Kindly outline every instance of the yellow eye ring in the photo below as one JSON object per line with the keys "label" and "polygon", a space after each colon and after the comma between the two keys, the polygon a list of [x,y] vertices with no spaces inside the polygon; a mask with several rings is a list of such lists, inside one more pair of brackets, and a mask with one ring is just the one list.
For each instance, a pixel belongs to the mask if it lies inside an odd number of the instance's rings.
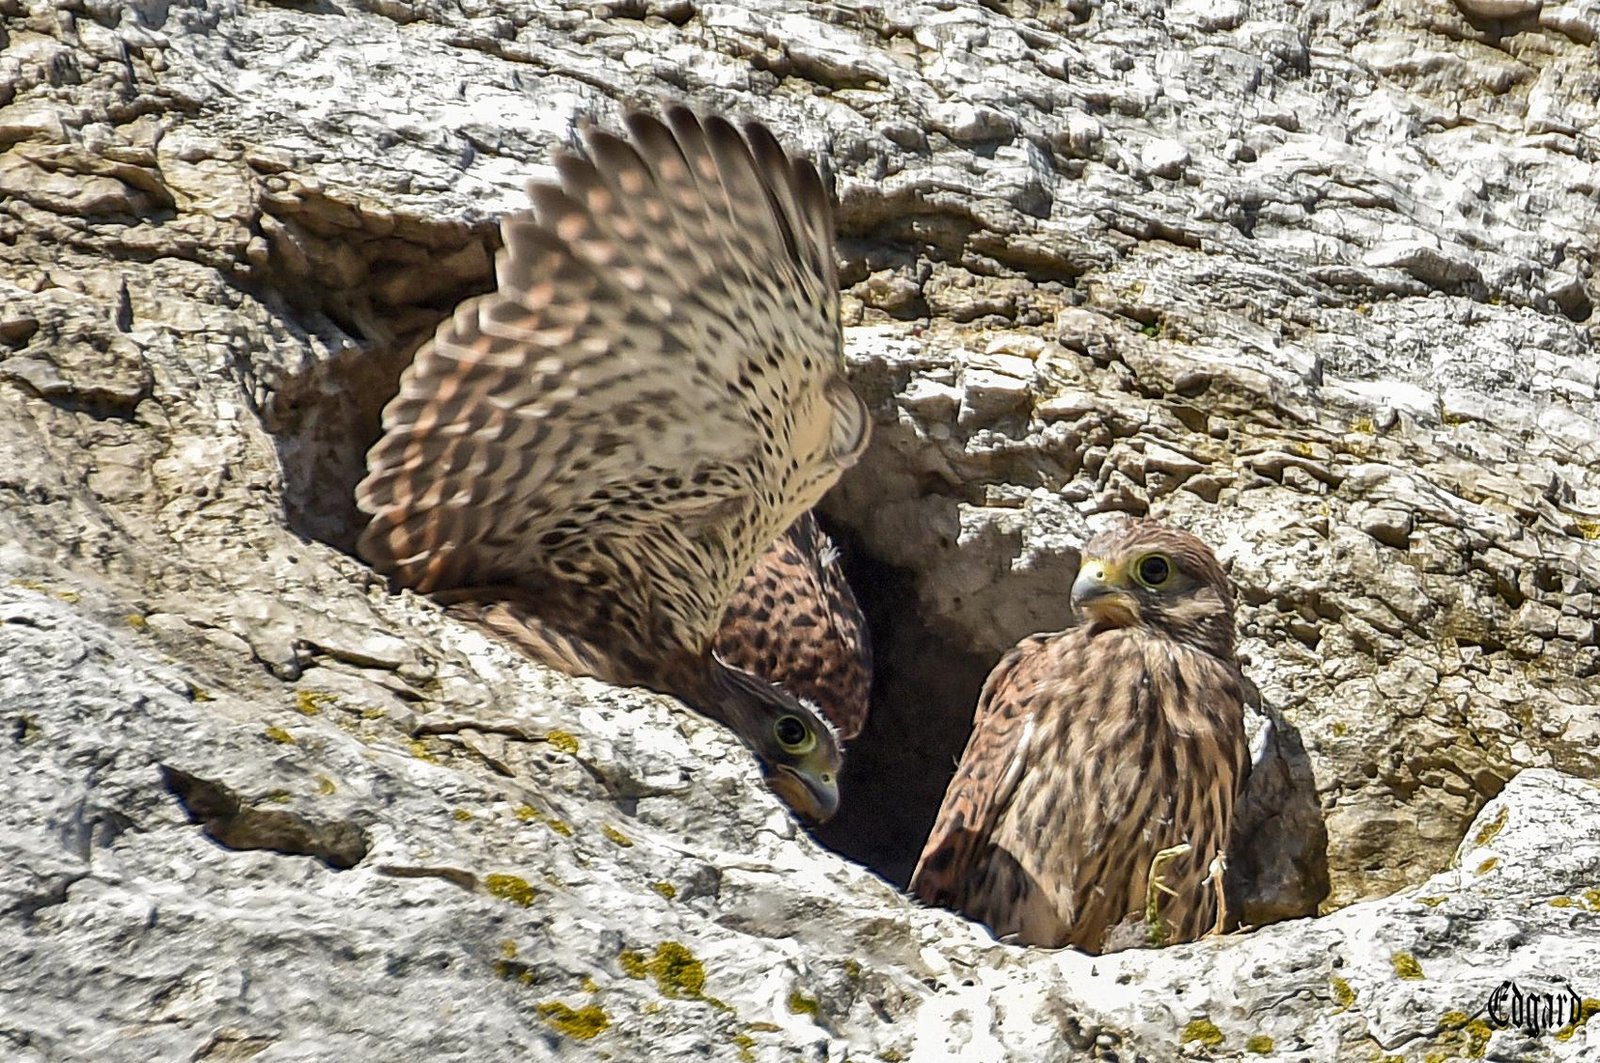
{"label": "yellow eye ring", "polygon": [[814,731],[801,717],[791,714],[787,714],[778,718],[774,725],[773,734],[780,747],[789,755],[805,755],[816,747],[817,741]]}
{"label": "yellow eye ring", "polygon": [[1171,578],[1173,567],[1170,557],[1161,553],[1152,553],[1140,557],[1132,567],[1132,575],[1139,584],[1148,588],[1157,589],[1167,584]]}

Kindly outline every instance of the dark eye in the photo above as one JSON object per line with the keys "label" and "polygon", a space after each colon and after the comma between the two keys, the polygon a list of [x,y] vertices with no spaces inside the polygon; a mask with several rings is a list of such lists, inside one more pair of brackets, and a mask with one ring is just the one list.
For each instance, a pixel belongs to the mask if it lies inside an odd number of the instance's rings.
{"label": "dark eye", "polygon": [[1169,560],[1162,554],[1150,554],[1140,559],[1135,568],[1135,576],[1141,584],[1153,588],[1158,587],[1166,583],[1170,577],[1171,569]]}
{"label": "dark eye", "polygon": [[779,718],[774,726],[774,734],[778,742],[788,753],[804,753],[816,744],[809,727],[798,716],[786,715]]}

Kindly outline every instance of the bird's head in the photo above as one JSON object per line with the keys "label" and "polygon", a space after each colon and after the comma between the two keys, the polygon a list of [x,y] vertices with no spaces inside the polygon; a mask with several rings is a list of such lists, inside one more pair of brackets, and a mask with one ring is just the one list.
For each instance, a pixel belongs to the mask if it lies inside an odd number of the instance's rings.
{"label": "bird's head", "polygon": [[843,756],[834,730],[818,713],[785,691],[713,656],[713,714],[735,732],[758,758],[770,788],[807,821],[817,825],[830,819],[839,807],[838,781]]}
{"label": "bird's head", "polygon": [[1233,599],[1230,584],[1211,549],[1191,534],[1143,519],[1097,535],[1087,544],[1071,594],[1072,603],[1087,623],[1103,628],[1148,627],[1220,657],[1231,657],[1234,645]]}

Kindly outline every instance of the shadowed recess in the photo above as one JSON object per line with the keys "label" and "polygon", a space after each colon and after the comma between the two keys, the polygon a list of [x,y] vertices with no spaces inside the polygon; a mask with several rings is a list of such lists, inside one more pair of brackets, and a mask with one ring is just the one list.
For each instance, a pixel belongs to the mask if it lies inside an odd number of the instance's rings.
{"label": "shadowed recess", "polygon": [[[898,887],[905,887],[970,731],[972,712],[992,661],[932,631],[921,618],[912,574],[876,560],[864,550],[851,530],[835,521],[823,521],[842,554],[841,564],[865,615],[873,643],[875,669],[871,711],[865,730],[847,745],[841,785],[841,808],[835,818],[812,833],[831,849],[868,867]],[[866,466],[891,454],[887,447],[877,454],[871,447],[861,462]]]}
{"label": "shadowed recess", "polygon": [[[906,884],[968,736],[973,709],[993,660],[929,623],[916,595],[916,580],[930,575],[901,570],[877,559],[850,524],[824,516],[823,525],[841,550],[843,568],[867,619],[875,661],[871,713],[864,731],[847,745],[838,815],[811,833],[823,844],[901,887]],[[349,352],[322,363],[304,378],[282,381],[269,424],[283,459],[288,523],[302,535],[351,553],[362,524],[352,494],[364,472],[366,451],[379,435],[381,409],[396,389],[414,344]],[[1255,926],[1313,913],[1328,890],[1326,838],[1310,766],[1295,728],[1266,705],[1273,732],[1253,751],[1261,755],[1240,808],[1228,873],[1229,908],[1236,921]],[[887,441],[873,443],[847,477],[874,483],[902,479],[906,470],[883,467],[906,460]],[[1072,575],[1046,566],[1037,579],[1051,581],[1021,593],[1060,597],[1059,583]]]}
{"label": "shadowed recess", "polygon": [[[366,452],[381,434],[382,408],[397,391],[400,374],[439,325],[462,301],[494,288],[492,258],[501,241],[495,221],[428,223],[407,219],[408,238],[346,233],[338,246],[363,260],[365,283],[333,291],[311,265],[311,275],[284,267],[274,255],[274,269],[261,279],[286,333],[303,337],[316,355],[302,372],[286,373],[261,381],[261,419],[276,445],[284,471],[286,515],[290,527],[302,535],[353,553],[361,518],[354,504],[354,486],[364,473]],[[312,236],[294,227],[312,224],[306,218],[278,220],[308,241]],[[308,212],[322,203],[315,196],[299,207]]]}
{"label": "shadowed recess", "polygon": [[[905,885],[966,738],[978,692],[992,661],[930,631],[921,619],[911,575],[879,562],[863,548],[850,527],[824,519],[825,526],[842,550],[844,570],[866,614],[876,657],[872,712],[864,732],[849,743],[841,785],[843,800],[839,814],[813,834],[828,847],[872,869],[897,886]],[[300,377],[280,381],[267,422],[283,462],[287,522],[298,534],[352,554],[363,520],[354,503],[354,488],[364,473],[366,452],[380,433],[381,409],[398,389],[399,377],[421,336],[406,346],[343,352]],[[860,465],[898,460],[892,448],[870,446]]]}
{"label": "shadowed recess", "polygon": [[[329,295],[306,277],[275,278],[301,294],[281,307],[285,330],[307,336],[321,355],[307,360],[304,370],[265,381],[262,422],[273,438],[283,467],[286,522],[298,534],[351,554],[365,520],[354,505],[354,488],[364,474],[366,453],[381,433],[381,414],[417,348],[459,301],[493,287],[491,253],[499,241],[491,223],[416,229],[405,246],[375,238],[359,245],[370,260],[367,284]],[[871,712],[865,730],[848,745],[841,783],[841,811],[813,834],[826,846],[870,868],[897,886],[905,886],[966,740],[980,689],[997,656],[976,651],[924,610],[916,590],[919,580],[940,579],[938,571],[902,571],[878,561],[894,544],[865,542],[848,522],[824,521],[843,553],[843,567],[866,615],[876,661]],[[1235,829],[1243,848],[1230,855],[1230,908],[1253,925],[1313,912],[1327,890],[1326,840],[1310,768],[1292,725],[1274,717],[1274,735],[1255,783],[1239,807],[1251,817]],[[214,787],[207,792],[221,802],[195,815],[222,844],[275,828],[270,814],[241,808],[237,799]],[[886,438],[871,445],[844,483],[885,484],[915,481],[918,475]],[[1042,603],[1060,600],[1073,574],[1062,565],[1045,565],[1017,592]],[[306,832],[291,824],[282,829],[290,839]],[[863,395],[874,390],[870,381],[856,380]]]}
{"label": "shadowed recess", "polygon": [[354,488],[365,472],[366,452],[381,434],[382,408],[398,389],[399,377],[422,338],[418,337],[405,346],[342,352],[301,376],[281,381],[263,420],[274,438],[284,472],[285,515],[289,526],[306,539],[322,541],[352,555],[364,520],[355,505]]}
{"label": "shadowed recess", "polygon": [[224,848],[236,850],[266,850],[286,855],[313,856],[335,870],[347,870],[363,860],[369,848],[369,838],[361,827],[344,820],[315,821],[285,809],[261,809],[248,804],[226,786],[162,764],[160,768],[164,785],[176,797],[193,823],[200,825],[207,835]]}

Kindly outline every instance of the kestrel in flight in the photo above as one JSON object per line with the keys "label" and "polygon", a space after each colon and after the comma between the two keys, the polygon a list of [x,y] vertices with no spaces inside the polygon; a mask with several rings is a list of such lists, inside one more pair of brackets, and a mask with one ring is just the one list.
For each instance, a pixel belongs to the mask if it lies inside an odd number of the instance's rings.
{"label": "kestrel in flight", "polygon": [[971,735],[909,886],[925,902],[952,908],[986,924],[999,939],[1044,947],[1072,946],[1094,953],[1126,945],[1129,925],[1141,928],[1153,944],[1193,940],[1220,923],[1218,898],[1234,807],[1248,770],[1243,678],[1236,660],[1233,597],[1229,581],[1209,548],[1191,534],[1139,520],[1091,539],[1071,593],[1082,622],[1066,631],[1027,638],[1007,654],[988,677],[976,711]]}
{"label": "kestrel in flight", "polygon": [[375,569],[493,630],[547,664],[573,674],[670,693],[731,728],[757,754],[772,788],[807,818],[824,821],[836,810],[840,750],[831,728],[791,693],[719,659],[712,646],[727,605],[755,561],[861,456],[870,432],[869,412],[845,378],[831,202],[815,166],[787,156],[770,131],[672,107],[662,119],[629,113],[627,139],[596,130],[586,132],[587,157],[559,155],[556,183],[529,183],[532,210],[505,219],[495,292],[464,302],[417,353],[383,415],[384,434],[371,450],[356,502],[371,517],[358,548]]}

